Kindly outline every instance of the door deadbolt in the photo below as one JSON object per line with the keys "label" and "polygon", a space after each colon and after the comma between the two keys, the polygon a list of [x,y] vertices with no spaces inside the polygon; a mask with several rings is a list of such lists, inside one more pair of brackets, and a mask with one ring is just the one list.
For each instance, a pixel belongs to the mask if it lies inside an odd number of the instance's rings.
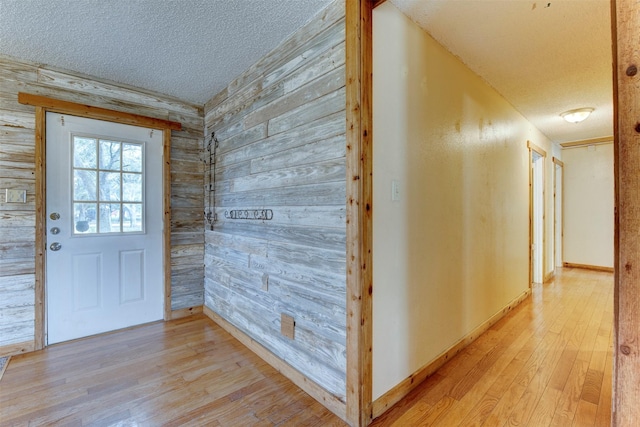
{"label": "door deadbolt", "polygon": [[55,242],[50,245],[50,249],[53,251],[57,251],[61,249],[61,244],[57,242]]}
{"label": "door deadbolt", "polygon": [[60,214],[56,212],[54,212],[50,214],[50,219],[52,220],[56,220],[60,219]]}
{"label": "door deadbolt", "polygon": [[60,233],[60,229],[58,227],[54,227],[50,229],[50,233],[54,235],[56,235]]}

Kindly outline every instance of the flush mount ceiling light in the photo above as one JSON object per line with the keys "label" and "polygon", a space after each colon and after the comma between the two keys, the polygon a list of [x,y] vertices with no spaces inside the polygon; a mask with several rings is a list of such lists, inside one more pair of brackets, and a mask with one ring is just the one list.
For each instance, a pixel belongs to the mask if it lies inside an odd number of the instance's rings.
{"label": "flush mount ceiling light", "polygon": [[591,113],[595,109],[591,108],[581,108],[567,111],[560,114],[561,117],[568,122],[573,123],[578,123],[583,121],[588,118]]}

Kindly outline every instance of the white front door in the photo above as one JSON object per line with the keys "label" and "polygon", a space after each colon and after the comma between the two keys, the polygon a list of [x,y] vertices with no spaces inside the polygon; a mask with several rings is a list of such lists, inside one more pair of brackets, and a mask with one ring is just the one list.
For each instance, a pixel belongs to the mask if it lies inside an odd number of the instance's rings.
{"label": "white front door", "polygon": [[162,239],[163,234],[162,187],[162,131],[47,112],[46,123],[46,212],[47,220],[46,281],[47,343],[51,344],[162,319],[164,297]]}

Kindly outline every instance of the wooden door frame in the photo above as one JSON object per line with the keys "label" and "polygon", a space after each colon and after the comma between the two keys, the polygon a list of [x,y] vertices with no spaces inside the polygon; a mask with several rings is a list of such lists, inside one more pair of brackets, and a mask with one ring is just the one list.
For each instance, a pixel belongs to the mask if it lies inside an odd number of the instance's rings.
{"label": "wooden door frame", "polygon": [[640,186],[640,81],[637,45],[640,34],[640,4],[634,0],[611,0],[613,59],[614,155],[615,210],[614,217],[615,230],[614,239],[615,256],[614,263],[615,280],[614,297],[614,340],[612,426],[617,427],[635,425],[640,418],[640,316],[640,223],[637,216],[640,204],[637,190]]}
{"label": "wooden door frame", "polygon": [[346,158],[347,179],[346,186],[346,213],[347,305],[347,329],[346,333],[347,351],[346,405],[347,421],[353,426],[366,426],[372,422],[372,296],[373,289],[372,274],[373,227],[372,218],[372,68],[372,28],[373,8],[383,2],[371,0],[345,0],[346,16]]}
{"label": "wooden door frame", "polygon": [[[640,6],[633,0],[611,0],[613,59],[615,194],[616,199],[615,232],[614,371],[612,425],[622,427],[640,419],[640,386],[640,312],[636,308],[640,303],[640,230],[640,224],[634,214],[640,207],[637,189],[640,184],[640,145],[638,141],[640,130],[640,93],[636,47],[640,29]],[[366,425],[370,423],[372,369],[371,364],[372,320],[371,315],[372,291],[371,263],[372,239],[371,193],[372,189],[371,171],[372,147],[371,142],[372,56],[370,48],[372,35],[371,11],[385,0],[345,0],[347,8],[346,14],[347,136],[347,321],[347,419],[353,425]]]}
{"label": "wooden door frame", "polygon": [[45,332],[45,282],[46,224],[46,113],[50,112],[71,115],[93,119],[156,129],[163,130],[163,165],[162,169],[163,179],[163,256],[164,300],[164,320],[171,318],[171,271],[170,252],[171,212],[170,197],[171,187],[170,164],[171,130],[181,130],[180,123],[86,105],[20,92],[17,97],[20,104],[35,106],[35,260],[35,296],[34,349],[38,350],[46,347]]}
{"label": "wooden door frame", "polygon": [[[558,246],[557,235],[557,227],[558,221],[557,208],[558,204],[557,197],[557,191],[558,185],[557,172],[558,168],[562,169],[562,173],[560,181],[561,195],[560,205],[562,206],[561,211],[562,215],[560,219],[561,227],[561,234],[560,238],[561,246],[564,252],[564,243],[563,239],[564,229],[564,163],[555,157],[552,157],[553,171],[553,202],[554,220],[553,237],[554,241],[553,250],[553,269],[555,273]],[[561,253],[561,266],[564,260],[563,253]]]}
{"label": "wooden door frame", "polygon": [[530,141],[527,141],[527,147],[529,151],[528,161],[529,181],[529,287],[531,287],[533,282],[533,276],[532,255],[534,214],[533,203],[534,199],[533,188],[533,152],[535,152],[542,157],[543,162],[542,191],[542,282],[545,282],[545,247],[546,243],[545,234],[545,215],[546,211],[545,190],[545,178],[546,164],[545,162],[547,154],[545,150]]}

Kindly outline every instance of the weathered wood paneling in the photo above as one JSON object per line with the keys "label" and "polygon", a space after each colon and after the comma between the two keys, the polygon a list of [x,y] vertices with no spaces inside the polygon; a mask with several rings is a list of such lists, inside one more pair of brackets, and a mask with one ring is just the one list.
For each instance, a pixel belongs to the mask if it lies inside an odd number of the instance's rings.
{"label": "weathered wood paneling", "polygon": [[33,308],[34,300],[34,287],[35,279],[33,274],[16,275],[8,276],[0,276],[0,289],[2,289],[2,296],[0,299],[0,346],[8,345],[31,340],[33,339],[33,332],[34,312]]}
{"label": "weathered wood paneling", "polygon": [[[173,131],[171,152],[172,212],[171,230],[172,310],[202,305],[204,268],[203,263],[204,242],[203,229],[203,166],[201,157],[203,138],[203,112],[201,108],[170,97],[61,70],[56,70],[0,56],[0,346],[34,340],[35,198],[35,115],[33,106],[18,104],[17,93],[23,92],[130,113],[168,120],[180,121],[184,128],[180,131]],[[27,190],[27,203],[7,204],[4,199],[5,188]]]}
{"label": "weathered wood paneling", "polygon": [[[343,111],[331,115],[323,117],[319,120],[313,121],[291,130],[274,136],[260,139],[244,145],[238,144],[237,148],[216,152],[216,173],[219,167],[226,168],[233,164],[250,160],[257,157],[299,147],[303,145],[346,133],[346,128]],[[222,140],[219,146],[223,146]]]}
{"label": "weathered wood paneling", "polygon": [[[205,106],[206,136],[214,132],[219,142],[216,152],[214,206],[217,219],[212,230],[205,231],[205,305],[343,402],[346,394],[346,213],[345,48],[344,1],[337,1],[302,29],[232,82]],[[273,216],[270,220],[230,219],[229,210],[271,209]],[[295,319],[294,340],[282,336],[280,325],[282,313]],[[201,157],[208,161],[208,151]]]}

